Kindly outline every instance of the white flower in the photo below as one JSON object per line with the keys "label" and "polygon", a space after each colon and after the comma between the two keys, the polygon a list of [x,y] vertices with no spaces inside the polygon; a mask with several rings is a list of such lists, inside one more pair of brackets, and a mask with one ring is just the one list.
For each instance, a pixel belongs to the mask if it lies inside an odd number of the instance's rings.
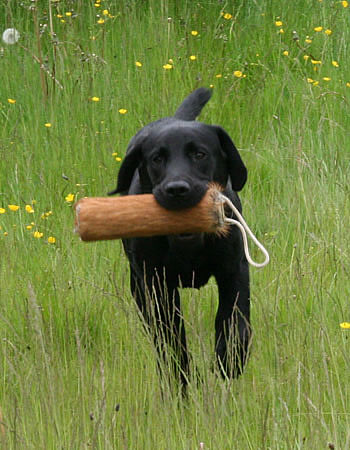
{"label": "white flower", "polygon": [[18,41],[20,37],[20,33],[14,28],[9,28],[5,30],[2,35],[2,39],[4,43],[10,45],[14,44]]}

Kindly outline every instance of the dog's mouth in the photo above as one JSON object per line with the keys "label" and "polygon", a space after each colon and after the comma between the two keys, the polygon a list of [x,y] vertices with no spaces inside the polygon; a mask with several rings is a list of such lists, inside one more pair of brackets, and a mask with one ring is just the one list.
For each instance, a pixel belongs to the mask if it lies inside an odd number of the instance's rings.
{"label": "dog's mouth", "polygon": [[177,211],[184,209],[192,208],[193,207],[197,205],[201,199],[202,198],[198,196],[190,198],[170,198],[165,195],[163,195],[159,193],[154,193],[156,199],[159,204],[164,208],[168,210]]}
{"label": "dog's mouth", "polygon": [[153,189],[153,193],[158,203],[164,208],[170,210],[179,210],[184,209],[191,208],[197,205],[201,200],[205,194],[208,186],[197,186],[186,192],[179,193],[175,194],[170,194],[160,186],[158,186]]}

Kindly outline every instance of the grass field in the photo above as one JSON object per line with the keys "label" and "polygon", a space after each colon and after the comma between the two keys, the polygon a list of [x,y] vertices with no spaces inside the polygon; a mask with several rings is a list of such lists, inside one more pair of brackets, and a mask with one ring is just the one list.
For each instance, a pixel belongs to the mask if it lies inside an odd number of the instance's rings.
{"label": "grass field", "polygon": [[[350,113],[350,5],[347,1],[317,0],[158,1],[16,1],[0,0],[0,32],[15,26],[21,37],[15,45],[0,44],[0,449],[308,449],[350,449],[350,330],[343,328],[350,322],[349,155]],[[222,125],[232,136],[248,168],[250,176],[241,196],[247,221],[270,252],[271,262],[265,269],[251,269],[253,342],[250,361],[241,379],[223,382],[214,369],[214,322],[217,292],[213,281],[200,291],[184,290],[182,296],[190,349],[203,381],[191,381],[187,400],[168,386],[160,386],[153,346],[143,329],[129,291],[127,263],[119,241],[84,244],[73,233],[73,202],[84,196],[103,195],[115,187],[117,173],[129,140],[141,126],[164,115],[171,115],[188,92],[200,86],[213,87],[214,95],[200,117],[204,122]],[[262,255],[252,248],[255,259]]]}

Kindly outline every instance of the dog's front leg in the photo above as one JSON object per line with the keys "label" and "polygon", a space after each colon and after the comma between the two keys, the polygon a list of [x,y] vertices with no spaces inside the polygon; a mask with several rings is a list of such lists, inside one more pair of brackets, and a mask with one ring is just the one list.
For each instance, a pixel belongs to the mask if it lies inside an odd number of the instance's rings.
{"label": "dog's front leg", "polygon": [[141,279],[131,271],[131,288],[137,304],[152,335],[157,350],[161,360],[167,363],[165,367],[170,366],[175,377],[184,385],[188,384],[189,366],[189,361],[183,317],[181,313],[180,298],[178,290],[165,282],[164,277],[157,273],[153,274],[147,273],[143,279]]}
{"label": "dog's front leg", "polygon": [[248,356],[249,346],[251,336],[250,315],[249,280],[248,264],[244,260],[240,265],[240,271],[233,273],[224,273],[216,276],[219,292],[219,304],[215,322],[216,342],[215,348],[218,362],[222,375],[230,378],[239,376],[242,372]]}

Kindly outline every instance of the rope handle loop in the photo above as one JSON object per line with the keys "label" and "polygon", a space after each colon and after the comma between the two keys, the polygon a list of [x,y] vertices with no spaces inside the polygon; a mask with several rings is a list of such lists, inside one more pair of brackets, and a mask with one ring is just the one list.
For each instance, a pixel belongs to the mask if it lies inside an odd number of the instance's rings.
{"label": "rope handle loop", "polygon": [[[230,224],[235,225],[240,229],[242,235],[245,253],[248,263],[255,267],[260,268],[264,267],[268,264],[270,259],[269,254],[265,247],[260,243],[247,224],[240,213],[231,201],[224,195],[220,193],[221,198],[224,204],[226,204],[234,213],[239,220],[232,219],[227,217],[223,218],[225,222]],[[247,233],[253,241],[262,252],[265,256],[265,260],[261,263],[257,263],[251,258],[248,245]]]}

